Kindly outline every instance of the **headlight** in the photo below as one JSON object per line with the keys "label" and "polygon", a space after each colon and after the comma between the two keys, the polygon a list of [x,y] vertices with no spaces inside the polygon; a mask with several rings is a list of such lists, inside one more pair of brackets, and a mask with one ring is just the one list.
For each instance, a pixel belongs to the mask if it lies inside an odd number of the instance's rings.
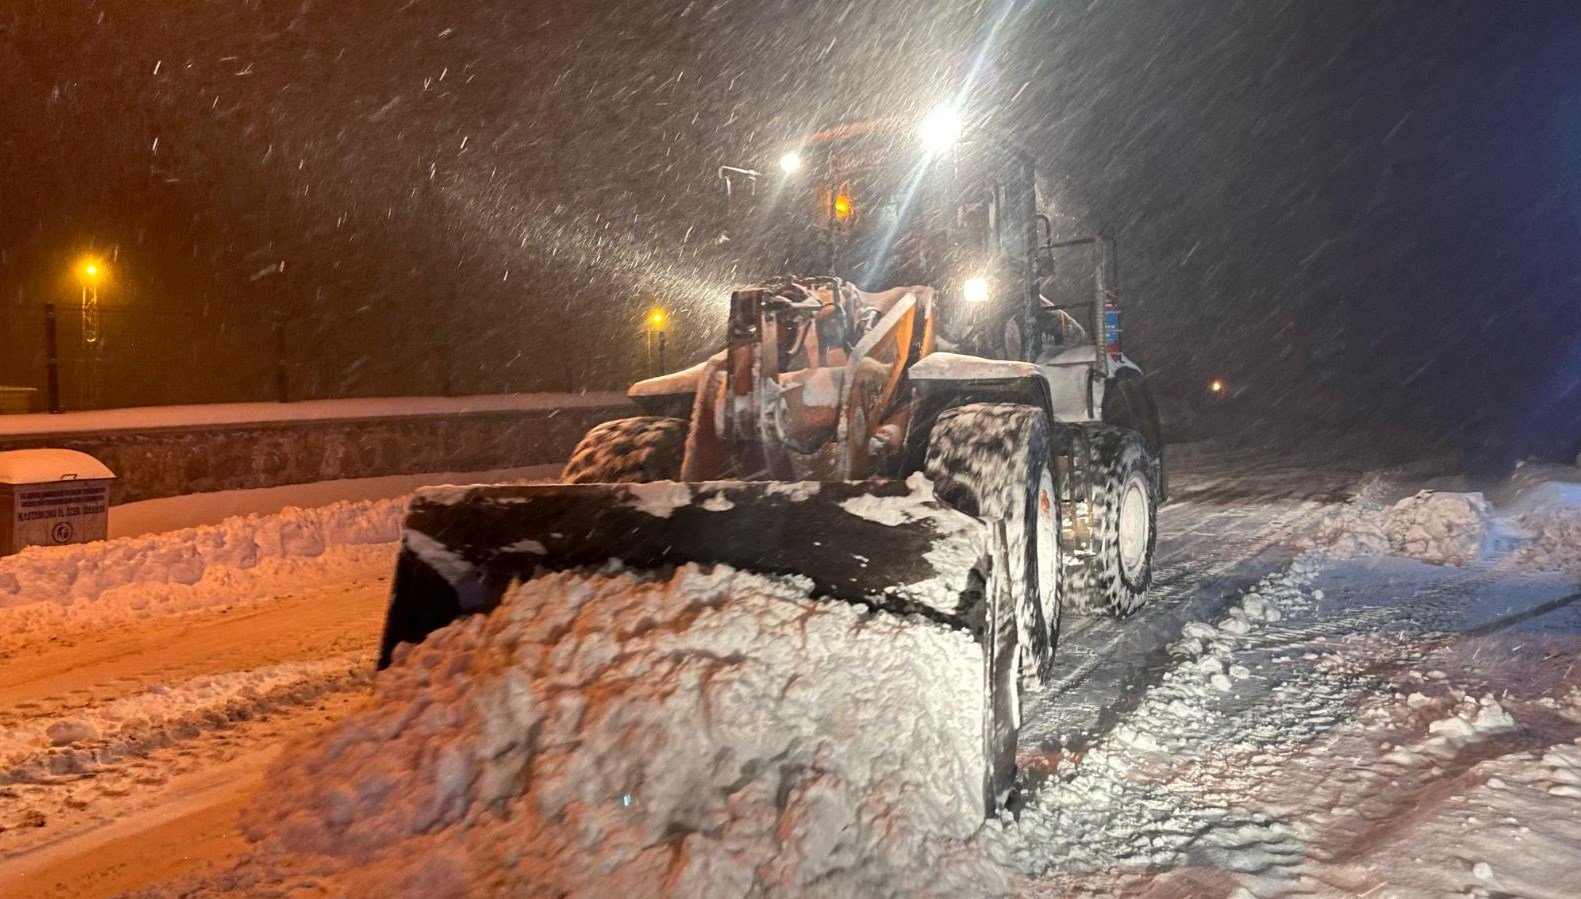
{"label": "headlight", "polygon": [[986,278],[979,277],[967,278],[963,285],[963,297],[967,303],[977,303],[986,302],[989,298],[989,285]]}
{"label": "headlight", "polygon": [[960,136],[961,130],[959,115],[953,107],[941,106],[934,110],[923,124],[921,130],[921,137],[929,152],[940,152],[952,146]]}
{"label": "headlight", "polygon": [[802,160],[798,153],[791,151],[783,154],[779,159],[779,165],[783,172],[788,175],[796,173],[802,167]]}

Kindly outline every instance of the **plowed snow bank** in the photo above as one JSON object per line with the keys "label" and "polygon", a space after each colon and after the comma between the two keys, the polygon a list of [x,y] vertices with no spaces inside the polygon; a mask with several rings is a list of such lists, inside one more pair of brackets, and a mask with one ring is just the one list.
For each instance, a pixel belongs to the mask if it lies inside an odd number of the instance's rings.
{"label": "plowed snow bank", "polygon": [[394,542],[398,537],[408,498],[366,502],[341,502],[315,508],[289,508],[275,514],[239,516],[216,524],[156,534],[60,547],[32,547],[0,560],[0,608],[42,601],[64,602],[93,598],[111,589],[132,584],[195,584],[212,568],[247,569],[271,559],[318,557],[330,547]]}
{"label": "plowed snow bank", "polygon": [[1405,556],[1434,564],[1462,566],[1478,558],[1491,521],[1491,508],[1480,493],[1455,493],[1423,491],[1387,507],[1365,502],[1341,508],[1325,517],[1304,545],[1336,558],[1391,554]]}
{"label": "plowed snow bank", "polygon": [[494,613],[461,621],[396,654],[396,664],[377,678],[374,709],[313,738],[272,772],[248,826],[261,845],[250,874],[227,877],[226,888],[245,889],[306,870],[324,871],[331,889],[353,895],[984,895],[1007,890],[1004,876],[967,842],[980,825],[982,665],[979,647],[967,633],[809,597],[797,586],[719,567],[707,572],[687,565],[666,581],[621,572],[606,576],[551,574],[515,588]]}
{"label": "plowed snow bank", "polygon": [[211,608],[266,602],[285,591],[308,588],[314,584],[388,575],[408,498],[379,501],[338,503],[316,508],[288,508],[276,514],[235,517],[210,526],[62,547],[33,547],[0,560],[0,660],[14,652],[35,649],[45,640],[88,630],[102,631],[129,622]]}

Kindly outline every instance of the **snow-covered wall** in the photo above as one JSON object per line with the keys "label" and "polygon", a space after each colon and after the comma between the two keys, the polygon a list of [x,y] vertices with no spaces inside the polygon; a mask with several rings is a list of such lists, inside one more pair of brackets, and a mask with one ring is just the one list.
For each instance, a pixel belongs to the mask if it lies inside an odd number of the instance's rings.
{"label": "snow-covered wall", "polygon": [[90,453],[119,475],[111,489],[112,504],[215,491],[441,471],[476,471],[563,462],[586,430],[599,422],[635,412],[619,395],[612,395],[594,402],[564,396],[564,402],[520,402],[511,407],[448,412],[417,405],[405,413],[397,401],[385,400],[368,414],[337,417],[171,424],[167,414],[139,429],[134,421],[107,428],[7,434],[6,422],[0,419],[0,450],[56,446]]}

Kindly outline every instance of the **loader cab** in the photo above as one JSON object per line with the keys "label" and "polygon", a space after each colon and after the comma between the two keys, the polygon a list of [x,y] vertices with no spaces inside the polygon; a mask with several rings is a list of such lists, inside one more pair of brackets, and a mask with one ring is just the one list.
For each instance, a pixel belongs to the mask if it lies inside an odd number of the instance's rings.
{"label": "loader cab", "polygon": [[1100,421],[1141,431],[1156,459],[1162,457],[1162,431],[1141,370],[1121,353],[1114,242],[1100,235],[1057,241],[1038,204],[1035,167],[1029,152],[980,132],[944,145],[922,142],[915,120],[880,120],[843,125],[799,139],[769,153],[761,169],[724,167],[719,172],[732,199],[726,217],[737,278],[747,282],[780,275],[834,275],[868,290],[923,284],[934,288],[933,321],[940,349],[988,359],[1032,362],[1041,369],[1051,414],[1062,422]]}
{"label": "loader cab", "polygon": [[1033,359],[1038,351],[1033,292],[1039,251],[1033,167],[1024,153],[990,142],[962,142],[932,149],[919,145],[915,128],[892,122],[866,122],[817,133],[784,148],[768,172],[733,168],[721,169],[731,196],[729,233],[746,279],[788,274],[839,276],[870,292],[905,285],[928,285],[936,290],[941,337],[959,350],[998,359]]}

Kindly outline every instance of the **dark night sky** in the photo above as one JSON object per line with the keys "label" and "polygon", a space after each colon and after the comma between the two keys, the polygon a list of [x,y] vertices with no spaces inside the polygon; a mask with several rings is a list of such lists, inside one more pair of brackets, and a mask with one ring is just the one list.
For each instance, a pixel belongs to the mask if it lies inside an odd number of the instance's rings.
{"label": "dark night sky", "polygon": [[958,88],[987,44],[967,107],[1018,135],[1041,156],[1063,228],[1113,230],[1121,246],[1129,345],[1170,394],[1189,395],[1221,373],[1276,427],[1321,421],[1379,428],[1413,424],[1432,434],[1496,429],[1557,443],[1577,437],[1581,392],[1580,224],[1581,12],[1574,3],[1388,2],[1019,3],[799,2],[542,4],[495,0],[388,3],[9,1],[0,17],[0,305],[7,317],[0,381],[38,383],[36,306],[71,296],[70,259],[88,247],[115,258],[106,403],[270,398],[276,320],[284,320],[294,397],[437,392],[443,367],[462,392],[609,386],[631,375],[643,311],[657,299],[677,312],[679,341],[716,332],[726,280],[707,274],[704,236],[718,231],[717,164],[749,161],[798,131],[852,116],[923,111]]}

